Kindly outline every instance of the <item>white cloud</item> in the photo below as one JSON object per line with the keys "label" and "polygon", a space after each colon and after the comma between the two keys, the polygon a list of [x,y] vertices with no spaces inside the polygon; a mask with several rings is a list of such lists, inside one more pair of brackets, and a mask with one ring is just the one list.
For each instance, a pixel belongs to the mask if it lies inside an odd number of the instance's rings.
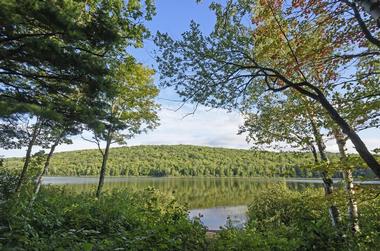
{"label": "white cloud", "polygon": [[[159,112],[160,122],[161,125],[156,129],[145,134],[139,135],[129,141],[127,145],[145,145],[186,144],[235,148],[249,148],[249,146],[245,141],[245,135],[237,135],[238,128],[243,122],[242,117],[236,112],[229,112],[219,109],[210,110],[204,107],[199,107],[193,115],[187,115],[193,111],[193,106],[188,104],[175,113],[175,108],[172,104],[170,108],[165,107]],[[67,151],[83,149],[96,149],[96,144],[85,141],[78,136],[73,139],[74,144],[70,145],[62,145],[57,147],[57,151]],[[24,156],[26,149],[10,150],[6,150],[0,149],[0,155],[7,156]],[[91,133],[85,133],[86,139],[91,137]],[[41,150],[36,147],[34,152]]]}
{"label": "white cloud", "polygon": [[149,144],[188,144],[214,146],[222,146],[236,148],[248,148],[248,145],[245,141],[245,136],[241,135],[237,135],[238,128],[243,122],[242,117],[236,112],[231,112],[229,113],[220,109],[215,109],[208,111],[205,107],[201,107],[193,114],[186,116],[188,114],[193,111],[191,105],[187,105],[177,112],[165,108],[160,111],[161,126],[155,130],[145,135],[139,135],[130,141],[130,145]]}
{"label": "white cloud", "polygon": [[[129,141],[128,145],[144,145],[187,144],[207,146],[214,146],[232,148],[240,148],[247,149],[251,146],[245,142],[245,135],[237,135],[238,127],[243,124],[243,118],[238,112],[230,112],[220,109],[210,109],[200,106],[194,114],[183,117],[193,111],[193,106],[189,104],[186,105],[177,112],[173,111],[176,107],[171,102],[171,105],[165,105],[159,113],[161,125],[156,129],[145,134],[139,135]],[[380,147],[380,136],[379,129],[373,129],[360,133],[363,140],[370,150]],[[57,148],[57,151],[66,151],[84,149],[96,148],[96,145],[83,140],[78,136],[73,139],[74,144],[70,145],[62,145]],[[9,156],[24,156],[26,149],[16,150],[9,150],[7,151],[0,149],[0,155]],[[326,145],[328,151],[337,152],[338,150],[334,140],[329,140]],[[348,146],[349,152],[355,152],[355,150],[349,141]],[[90,138],[91,133],[85,133],[85,137]],[[36,147],[35,151],[40,150]]]}

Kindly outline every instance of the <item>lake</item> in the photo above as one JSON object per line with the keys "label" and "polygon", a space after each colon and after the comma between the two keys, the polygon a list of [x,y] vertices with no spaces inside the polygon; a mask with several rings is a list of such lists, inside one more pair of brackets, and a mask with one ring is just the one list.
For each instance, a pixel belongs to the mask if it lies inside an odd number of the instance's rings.
{"label": "lake", "polygon": [[[248,205],[252,203],[252,194],[259,192],[275,182],[285,182],[290,189],[301,190],[310,187],[322,187],[322,181],[319,179],[302,179],[258,178],[229,178],[207,177],[178,177],[173,178],[169,177],[158,178],[148,177],[106,177],[104,188],[106,190],[117,188],[127,188],[133,190],[141,190],[149,187],[153,187],[165,193],[171,194],[180,202],[187,205],[189,209],[189,217],[199,217],[204,225],[210,230],[218,230],[228,223],[241,228],[247,220],[246,213],[248,209]],[[92,190],[95,191],[98,180],[98,177],[43,177],[43,185],[55,185],[64,186],[68,190],[80,192]],[[379,184],[380,181],[374,181],[367,184]],[[336,184],[341,181],[335,180]]]}

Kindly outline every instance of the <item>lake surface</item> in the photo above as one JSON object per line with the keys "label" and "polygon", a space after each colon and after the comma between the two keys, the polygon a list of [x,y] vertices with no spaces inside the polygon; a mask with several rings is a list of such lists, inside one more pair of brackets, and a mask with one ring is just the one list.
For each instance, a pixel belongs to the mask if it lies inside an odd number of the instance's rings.
{"label": "lake surface", "polygon": [[[288,179],[236,178],[196,177],[171,178],[167,177],[162,178],[142,177],[106,177],[105,182],[104,189],[127,188],[133,190],[141,190],[149,187],[153,187],[165,193],[173,195],[179,202],[187,205],[189,209],[189,218],[199,217],[204,225],[210,230],[218,230],[228,223],[242,228],[247,219],[246,214],[248,207],[252,202],[252,194],[257,193],[276,182],[285,182],[290,189],[301,190],[310,187],[322,187],[322,181],[318,179]],[[98,180],[98,177],[43,177],[43,185],[54,185],[65,186],[66,189],[77,192],[91,190],[95,191]],[[380,184],[380,181],[374,181],[367,184]],[[335,180],[336,184],[341,181]]]}

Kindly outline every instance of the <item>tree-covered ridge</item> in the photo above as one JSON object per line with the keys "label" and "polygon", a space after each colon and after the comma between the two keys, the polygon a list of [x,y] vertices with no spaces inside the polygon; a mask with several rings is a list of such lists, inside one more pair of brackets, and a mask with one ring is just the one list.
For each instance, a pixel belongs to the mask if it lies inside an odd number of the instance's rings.
{"label": "tree-covered ridge", "polygon": [[[217,148],[211,147],[187,145],[146,145],[144,146],[137,146],[113,148],[110,153],[109,164],[107,175],[114,176],[124,175],[143,176],[254,176],[274,176],[297,177],[305,177],[318,176],[318,172],[302,169],[308,165],[313,163],[313,158],[310,153],[292,152],[280,152],[258,151],[238,149]],[[51,164],[49,175],[95,175],[99,174],[99,164],[101,160],[101,156],[97,150],[81,150],[79,151],[63,152],[54,154]],[[16,167],[21,167],[22,163],[21,158],[12,158],[5,161],[5,166],[9,168]]]}

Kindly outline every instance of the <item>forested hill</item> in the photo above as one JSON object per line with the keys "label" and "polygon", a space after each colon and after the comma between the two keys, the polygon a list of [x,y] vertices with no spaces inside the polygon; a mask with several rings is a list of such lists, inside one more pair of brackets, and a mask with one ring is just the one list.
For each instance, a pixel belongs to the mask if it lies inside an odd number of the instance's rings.
{"label": "forested hill", "polygon": [[[149,145],[144,146],[139,146],[112,148],[107,169],[107,175],[116,176],[132,175],[137,176],[141,175],[160,176],[273,176],[306,177],[319,176],[316,172],[302,169],[307,164],[312,163],[312,155],[307,153],[255,151],[238,149],[215,148],[211,147],[184,145],[161,145],[157,146]],[[83,150],[76,151],[56,153],[53,157],[48,175],[66,175],[70,176],[83,175],[98,175],[101,162],[101,157],[98,150]],[[22,163],[21,158],[13,158],[5,160],[5,166],[8,168],[21,167]]]}

